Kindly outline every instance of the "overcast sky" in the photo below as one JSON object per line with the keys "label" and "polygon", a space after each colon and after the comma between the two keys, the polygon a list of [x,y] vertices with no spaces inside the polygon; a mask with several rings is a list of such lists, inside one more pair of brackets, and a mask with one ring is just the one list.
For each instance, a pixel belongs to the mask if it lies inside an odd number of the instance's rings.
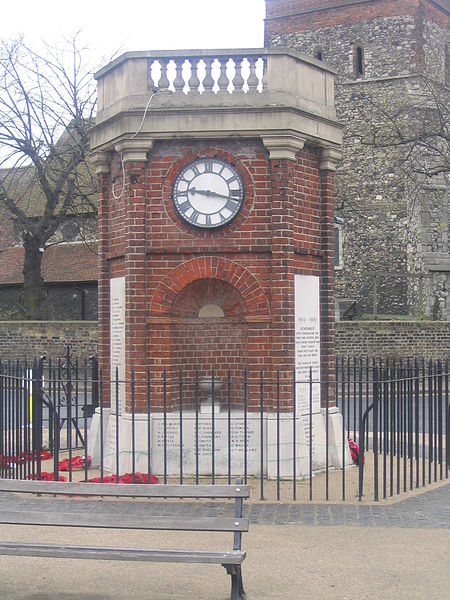
{"label": "overcast sky", "polygon": [[83,43],[91,49],[95,63],[97,57],[110,56],[118,48],[120,53],[131,50],[232,48],[261,47],[263,43],[263,22],[265,7],[265,0],[155,0],[120,2],[113,0],[77,0],[71,3],[60,0],[24,0],[2,2],[0,22],[0,37],[9,39],[23,33],[30,44],[44,38],[48,43],[62,35],[71,36],[78,30],[82,31]]}

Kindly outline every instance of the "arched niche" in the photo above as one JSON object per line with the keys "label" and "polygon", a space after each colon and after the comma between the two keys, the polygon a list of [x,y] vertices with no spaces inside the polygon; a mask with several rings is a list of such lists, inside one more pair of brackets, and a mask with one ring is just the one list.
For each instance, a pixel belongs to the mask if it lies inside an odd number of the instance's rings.
{"label": "arched niche", "polygon": [[231,400],[233,407],[242,404],[243,388],[243,375],[248,359],[248,327],[246,317],[246,305],[241,295],[232,285],[219,279],[206,278],[194,281],[183,288],[176,297],[171,308],[171,345],[170,349],[172,368],[183,373],[183,406],[187,409],[195,407],[197,393],[200,405],[205,400],[203,387],[197,385],[214,374],[217,383],[215,397],[224,410],[228,402],[228,380],[232,382],[233,396]]}

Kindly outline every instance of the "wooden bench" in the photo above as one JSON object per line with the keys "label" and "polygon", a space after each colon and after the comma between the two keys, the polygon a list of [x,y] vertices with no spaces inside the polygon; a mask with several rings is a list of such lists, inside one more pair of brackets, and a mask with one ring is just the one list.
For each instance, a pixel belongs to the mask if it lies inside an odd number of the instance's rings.
{"label": "wooden bench", "polygon": [[[0,554],[10,555],[84,559],[221,564],[231,577],[231,600],[244,597],[241,568],[246,555],[241,549],[242,532],[248,531],[248,518],[242,516],[243,499],[250,497],[249,485],[243,485],[238,478],[235,485],[145,485],[31,481],[27,480],[0,479],[0,492],[37,494],[34,508],[21,511],[14,506],[14,500],[8,503],[7,508],[0,511],[0,523],[14,525],[104,528],[150,530],[165,530],[211,532],[233,532],[233,545],[230,551],[130,548],[97,546],[93,547],[72,545],[17,542],[0,542]],[[46,510],[38,504],[48,495],[85,497],[122,497],[145,499],[175,499],[192,502],[203,499],[234,499],[234,509],[230,516],[190,516],[184,508],[176,507],[177,516],[165,516],[155,515],[155,506],[150,502],[147,516],[144,509],[137,514],[112,514],[101,511],[105,504],[97,504],[98,512],[80,512],[80,503],[67,498],[67,509],[63,512]]]}

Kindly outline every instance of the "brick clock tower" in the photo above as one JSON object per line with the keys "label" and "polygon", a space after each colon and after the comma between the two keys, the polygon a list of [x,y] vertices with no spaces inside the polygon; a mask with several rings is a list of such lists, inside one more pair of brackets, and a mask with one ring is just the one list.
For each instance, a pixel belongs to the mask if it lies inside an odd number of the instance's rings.
{"label": "brick clock tower", "polygon": [[[307,380],[312,366],[315,378],[334,375],[334,303],[332,282],[334,171],[340,156],[341,130],[334,112],[334,73],[321,62],[289,50],[262,50],[189,52],[132,52],[122,56],[97,73],[99,105],[91,142],[101,187],[99,206],[99,352],[104,381],[111,381],[110,390],[104,389],[105,404],[112,402],[103,419],[104,456],[111,469],[128,470],[132,444],[144,469],[149,437],[153,472],[162,472],[162,436],[164,431],[166,471],[178,474],[180,423],[183,419],[183,471],[193,473],[194,428],[198,426],[202,449],[200,472],[208,473],[211,451],[211,419],[215,420],[216,473],[226,472],[226,428],[231,408],[233,468],[242,473],[242,423],[245,405],[249,411],[246,421],[248,451],[254,450],[263,436],[264,472],[274,474],[275,448],[280,441],[283,474],[292,474],[292,413],[296,408],[298,474],[306,468],[307,434],[304,384],[293,395],[293,373],[296,368],[297,380]],[[333,396],[317,384],[313,397],[314,463],[319,467],[323,463],[324,402]],[[100,442],[99,416],[92,423],[91,452],[98,455]],[[340,439],[338,413],[329,408],[330,438]],[[261,460],[253,461],[249,453],[248,474],[260,472]],[[212,371],[215,383],[215,411],[210,405]],[[260,386],[261,371],[265,380],[262,412]],[[282,415],[277,433],[275,411],[278,405]],[[195,423],[196,399],[200,398],[200,410]],[[117,371],[120,384],[113,383]]]}

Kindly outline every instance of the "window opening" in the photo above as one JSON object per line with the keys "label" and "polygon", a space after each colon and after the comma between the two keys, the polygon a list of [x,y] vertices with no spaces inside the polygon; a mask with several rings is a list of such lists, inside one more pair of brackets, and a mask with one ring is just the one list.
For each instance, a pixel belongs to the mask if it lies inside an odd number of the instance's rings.
{"label": "window opening", "polygon": [[445,64],[444,66],[445,70],[445,81],[446,85],[450,85],[450,46],[447,45],[445,48],[445,58],[444,56]]}
{"label": "window opening", "polygon": [[364,73],[364,52],[362,46],[356,46],[354,53],[354,74],[355,78],[363,77]]}

